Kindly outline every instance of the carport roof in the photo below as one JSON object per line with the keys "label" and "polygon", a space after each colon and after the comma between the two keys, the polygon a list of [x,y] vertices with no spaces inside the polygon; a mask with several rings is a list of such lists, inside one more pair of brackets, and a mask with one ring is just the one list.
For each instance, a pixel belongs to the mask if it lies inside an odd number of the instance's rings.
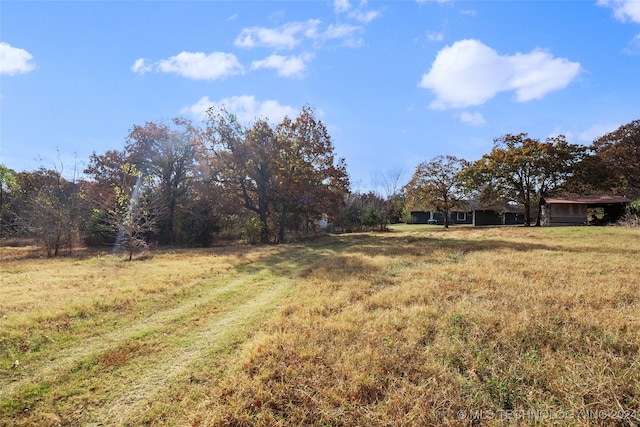
{"label": "carport roof", "polygon": [[622,196],[600,195],[594,196],[585,196],[563,197],[545,197],[544,199],[545,203],[560,204],[600,204],[623,203],[630,203],[630,200]]}

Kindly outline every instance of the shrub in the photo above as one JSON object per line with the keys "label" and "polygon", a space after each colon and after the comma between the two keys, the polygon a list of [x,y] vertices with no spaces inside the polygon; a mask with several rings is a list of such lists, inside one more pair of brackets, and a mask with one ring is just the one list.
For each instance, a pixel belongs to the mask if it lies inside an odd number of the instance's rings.
{"label": "shrub", "polygon": [[256,244],[260,242],[263,229],[263,225],[258,218],[251,218],[246,221],[243,226],[242,233],[245,240],[250,244]]}

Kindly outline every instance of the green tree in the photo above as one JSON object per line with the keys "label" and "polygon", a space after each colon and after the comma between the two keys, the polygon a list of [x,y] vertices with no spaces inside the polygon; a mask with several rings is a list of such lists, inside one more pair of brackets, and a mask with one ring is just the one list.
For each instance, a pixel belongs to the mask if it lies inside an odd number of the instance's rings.
{"label": "green tree", "polygon": [[0,165],[0,236],[3,236],[7,231],[7,223],[9,222],[10,208],[10,199],[17,188],[17,183],[14,171],[1,164]]}
{"label": "green tree", "polygon": [[432,210],[444,214],[444,227],[449,228],[449,215],[452,209],[458,206],[463,202],[464,194],[464,182],[461,174],[469,165],[468,161],[452,156],[438,156],[430,161],[421,163],[416,169],[411,180],[406,187],[406,192],[408,199],[408,204],[413,207],[428,210]]}
{"label": "green tree", "polygon": [[380,216],[377,209],[373,206],[367,207],[362,216],[361,223],[365,228],[372,229],[380,224],[381,220]]}
{"label": "green tree", "polygon": [[115,243],[114,251],[123,250],[128,254],[128,259],[131,260],[135,251],[148,248],[148,237],[158,230],[158,225],[162,220],[165,214],[165,207],[155,199],[150,184],[150,178],[142,175],[133,164],[126,163],[122,166],[123,172],[137,179],[133,186],[117,186],[113,189],[115,196],[115,204],[112,208],[107,210],[105,215],[100,218],[101,222],[99,227],[114,238]]}

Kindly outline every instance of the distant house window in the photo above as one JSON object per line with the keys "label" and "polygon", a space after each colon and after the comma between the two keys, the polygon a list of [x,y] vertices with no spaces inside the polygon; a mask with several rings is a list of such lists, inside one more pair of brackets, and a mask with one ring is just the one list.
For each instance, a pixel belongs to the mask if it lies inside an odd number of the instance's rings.
{"label": "distant house window", "polygon": [[466,221],[466,212],[457,212],[457,215],[456,220],[459,221]]}

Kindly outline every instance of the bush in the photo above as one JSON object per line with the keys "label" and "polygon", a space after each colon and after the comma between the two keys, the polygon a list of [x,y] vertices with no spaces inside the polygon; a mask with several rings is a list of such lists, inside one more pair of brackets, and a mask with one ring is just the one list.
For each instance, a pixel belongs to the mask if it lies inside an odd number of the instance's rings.
{"label": "bush", "polygon": [[242,233],[245,240],[250,244],[255,244],[260,243],[263,229],[263,224],[259,219],[255,218],[251,218],[244,223]]}
{"label": "bush", "polygon": [[372,229],[379,224],[380,224],[381,218],[377,210],[372,206],[367,208],[363,215],[361,220],[361,224],[365,227]]}
{"label": "bush", "polygon": [[640,217],[638,214],[634,213],[628,213],[623,217],[616,222],[616,225],[630,227],[640,227]]}

